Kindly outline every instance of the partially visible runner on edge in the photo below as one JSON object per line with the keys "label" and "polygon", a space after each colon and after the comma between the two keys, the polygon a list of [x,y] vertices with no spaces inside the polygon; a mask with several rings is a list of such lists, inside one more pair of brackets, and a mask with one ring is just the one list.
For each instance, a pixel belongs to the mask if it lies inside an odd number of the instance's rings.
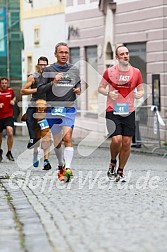
{"label": "partially visible runner on edge", "polygon": [[[81,86],[79,74],[79,71],[74,65],[67,63],[69,59],[69,48],[67,44],[62,41],[55,46],[55,50],[54,54],[57,59],[56,63],[54,63],[44,69],[43,74],[44,79],[38,88],[38,94],[46,93],[46,100],[48,105],[47,114],[47,120],[53,136],[55,149],[55,153],[58,161],[58,177],[61,181],[65,180],[65,173],[70,171],[72,176],[71,165],[74,151],[72,141],[72,136],[74,125],[75,118],[76,114],[76,94],[79,95],[81,91]],[[63,154],[62,147],[62,138],[65,146]]]}
{"label": "partially visible runner on edge", "polygon": [[[129,62],[129,52],[127,47],[123,45],[117,47],[115,52],[118,63],[117,65],[107,68],[104,73],[98,89],[99,92],[107,97],[106,110],[106,124],[111,140],[110,148],[111,158],[107,174],[109,178],[117,181],[125,182],[126,180],[124,173],[124,169],[130,155],[132,137],[134,136],[135,132],[135,118],[134,103],[134,99],[140,99],[144,94],[143,83],[142,76],[140,70],[136,68],[131,66]],[[117,157],[118,159],[118,167],[117,164]]]}
{"label": "partially visible runner on edge", "polygon": [[[34,73],[29,75],[26,81],[21,90],[21,94],[24,95],[32,95],[32,97],[28,106],[28,108],[26,112],[26,122],[30,138],[29,142],[27,146],[28,149],[34,148],[33,159],[33,166],[38,168],[39,164],[38,153],[38,148],[40,143],[39,140],[40,138],[38,132],[40,129],[37,123],[36,119],[34,119],[34,114],[36,111],[36,103],[38,99],[42,99],[45,100],[45,94],[41,94],[40,97],[37,93],[37,87],[39,84],[41,80],[42,76],[42,72],[44,68],[48,65],[48,61],[47,57],[42,56],[38,58],[38,63],[36,67],[37,71],[37,72]],[[49,157],[50,146],[49,145],[44,148],[41,143],[41,147],[43,148],[44,154],[44,160],[43,169],[46,170],[52,169],[48,159]]]}
{"label": "partially visible runner on edge", "polygon": [[8,79],[9,78],[3,77],[0,80],[0,162],[1,162],[3,158],[2,153],[3,155],[3,150],[1,149],[2,143],[2,135],[3,129],[6,129],[7,137],[7,146],[8,150],[6,154],[6,156],[10,161],[14,161],[14,158],[11,152],[13,145],[13,132],[14,124],[13,107],[16,101],[16,97],[12,88],[8,87],[9,82]]}

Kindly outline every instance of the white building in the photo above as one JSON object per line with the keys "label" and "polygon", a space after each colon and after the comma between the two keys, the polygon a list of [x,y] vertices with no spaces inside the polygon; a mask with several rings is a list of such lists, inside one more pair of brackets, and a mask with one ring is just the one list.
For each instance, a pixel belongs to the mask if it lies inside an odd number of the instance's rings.
{"label": "white building", "polygon": [[[54,50],[57,43],[61,41],[65,41],[65,18],[64,11],[65,9],[64,0],[52,0],[48,1],[44,0],[20,0],[20,11],[21,25],[21,29],[23,33],[24,41],[24,49],[22,53],[22,84],[26,82],[27,75],[35,71],[35,67],[37,63],[37,61],[40,56],[44,56],[48,58],[50,64],[55,61]],[[27,106],[27,102],[30,98],[30,96],[22,96],[23,108],[23,114],[25,111]],[[25,128],[23,134],[25,134]]]}

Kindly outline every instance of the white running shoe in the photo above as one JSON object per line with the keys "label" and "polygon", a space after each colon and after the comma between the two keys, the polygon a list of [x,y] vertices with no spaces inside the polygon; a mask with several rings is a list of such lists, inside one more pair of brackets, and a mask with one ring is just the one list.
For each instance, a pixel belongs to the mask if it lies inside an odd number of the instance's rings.
{"label": "white running shoe", "polygon": [[116,175],[116,164],[115,163],[111,163],[109,164],[109,168],[107,174],[107,175],[110,180],[114,180]]}
{"label": "white running shoe", "polygon": [[119,182],[126,182],[126,178],[124,174],[119,174],[119,172],[116,176],[115,181],[117,182],[121,181]]}

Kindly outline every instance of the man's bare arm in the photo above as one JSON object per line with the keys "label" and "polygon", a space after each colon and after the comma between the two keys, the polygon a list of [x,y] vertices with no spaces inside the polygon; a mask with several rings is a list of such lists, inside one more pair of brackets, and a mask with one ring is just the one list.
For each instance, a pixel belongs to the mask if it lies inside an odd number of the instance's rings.
{"label": "man's bare arm", "polygon": [[32,75],[30,75],[27,79],[26,83],[25,83],[21,89],[20,93],[23,95],[27,95],[32,94],[37,92],[37,88],[33,88],[33,90],[31,87],[35,80],[34,81],[34,76]]}

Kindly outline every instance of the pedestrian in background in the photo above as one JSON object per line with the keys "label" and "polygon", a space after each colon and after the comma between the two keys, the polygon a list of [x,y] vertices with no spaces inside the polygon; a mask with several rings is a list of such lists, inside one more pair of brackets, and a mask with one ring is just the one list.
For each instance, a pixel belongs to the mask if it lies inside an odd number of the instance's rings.
{"label": "pedestrian in background", "polygon": [[[108,170],[107,174],[110,179],[114,178],[117,182],[119,181],[125,182],[124,168],[128,160],[130,153],[132,137],[135,135],[135,117],[134,100],[139,99],[144,95],[143,82],[141,73],[139,69],[132,67],[129,63],[129,52],[127,47],[123,45],[117,47],[115,52],[118,63],[116,66],[109,67],[104,73],[98,89],[99,92],[107,97],[106,116],[106,123],[109,134],[111,137],[110,151],[111,155],[111,159]],[[118,167],[116,171],[117,156],[119,160],[118,163]]]}
{"label": "pedestrian in background", "polygon": [[[39,126],[35,124],[37,123],[35,117],[34,119],[34,114],[36,111],[36,101],[39,99],[44,99],[44,104],[45,102],[45,94],[40,94],[42,95],[38,96],[37,91],[37,87],[39,84],[41,80],[42,76],[42,72],[44,68],[48,65],[48,60],[46,57],[42,56],[38,59],[38,63],[36,67],[37,71],[37,72],[34,73],[29,75],[26,82],[23,86],[21,90],[21,94],[24,95],[32,95],[32,97],[28,106],[28,108],[26,112],[26,122],[30,138],[29,142],[27,146],[28,149],[34,148],[33,159],[33,165],[34,167],[38,167],[39,163],[38,156],[39,138],[38,129],[40,130]],[[43,149],[44,151],[44,160],[43,169],[46,170],[52,169],[49,160],[49,153],[50,149],[49,148],[49,140],[48,142],[48,147]]]}
{"label": "pedestrian in background", "polygon": [[[39,85],[38,90],[39,94],[46,93],[46,99],[47,103],[49,106],[47,112],[47,120],[51,129],[53,136],[55,149],[55,153],[57,157],[58,163],[58,177],[62,182],[65,178],[66,171],[70,171],[72,175],[71,167],[71,163],[73,158],[73,153],[74,151],[72,141],[72,136],[74,125],[76,113],[76,95],[79,95],[81,91],[81,86],[80,82],[79,71],[74,65],[67,63],[69,59],[69,48],[67,44],[63,42],[59,42],[55,47],[55,56],[57,59],[56,63],[54,63],[44,69],[43,74],[44,79],[42,80],[43,82]],[[62,150],[62,137],[65,145],[64,152],[64,156]]]}
{"label": "pedestrian in background", "polygon": [[7,139],[7,146],[8,150],[6,154],[6,156],[10,161],[14,161],[14,158],[11,151],[13,146],[13,134],[14,122],[13,111],[13,107],[16,101],[16,97],[12,88],[8,87],[9,82],[8,79],[9,78],[3,77],[0,80],[0,162],[1,162],[3,158],[2,142],[2,133],[4,129],[6,129]]}

